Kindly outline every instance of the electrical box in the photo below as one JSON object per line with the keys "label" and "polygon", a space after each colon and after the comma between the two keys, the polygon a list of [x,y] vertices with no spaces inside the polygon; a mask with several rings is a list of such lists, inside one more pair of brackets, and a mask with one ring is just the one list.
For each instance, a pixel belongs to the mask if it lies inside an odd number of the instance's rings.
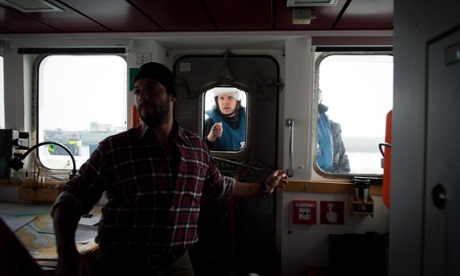
{"label": "electrical box", "polygon": [[19,132],[15,130],[9,129],[1,129],[0,132],[0,178],[4,179],[11,178],[12,170],[9,166],[10,162],[13,157],[14,149],[14,141],[19,138]]}
{"label": "electrical box", "polygon": [[10,162],[14,155],[14,151],[18,149],[29,149],[29,133],[25,132],[20,132],[16,130],[10,129],[0,129],[0,179],[6,179],[11,178],[12,173],[12,169],[10,167]]}
{"label": "electrical box", "polygon": [[316,224],[317,205],[316,201],[306,200],[294,200],[293,203],[293,219],[294,223],[301,224]]}

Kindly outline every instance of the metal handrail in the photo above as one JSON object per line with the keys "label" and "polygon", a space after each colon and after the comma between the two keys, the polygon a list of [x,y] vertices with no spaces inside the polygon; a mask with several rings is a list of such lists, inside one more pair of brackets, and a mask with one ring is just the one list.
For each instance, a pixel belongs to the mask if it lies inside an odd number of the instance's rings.
{"label": "metal handrail", "polygon": [[287,175],[291,178],[294,174],[293,165],[293,160],[292,162],[294,149],[293,150],[294,144],[294,127],[295,123],[294,119],[290,118],[288,119],[287,120],[287,124],[290,128],[290,135],[289,154],[289,167],[286,171]]}

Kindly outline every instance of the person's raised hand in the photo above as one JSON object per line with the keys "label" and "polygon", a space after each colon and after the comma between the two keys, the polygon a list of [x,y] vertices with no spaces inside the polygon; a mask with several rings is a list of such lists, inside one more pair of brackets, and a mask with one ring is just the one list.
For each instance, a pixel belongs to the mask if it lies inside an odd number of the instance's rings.
{"label": "person's raised hand", "polygon": [[221,137],[223,132],[222,123],[220,122],[216,123],[211,127],[211,128],[210,132],[207,137],[207,140],[210,142],[214,142],[217,138]]}

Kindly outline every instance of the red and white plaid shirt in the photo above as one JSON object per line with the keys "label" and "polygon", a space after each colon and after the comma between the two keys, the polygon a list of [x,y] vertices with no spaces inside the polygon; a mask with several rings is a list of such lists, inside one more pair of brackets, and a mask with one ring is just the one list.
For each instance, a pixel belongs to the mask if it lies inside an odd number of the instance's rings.
{"label": "red and white plaid shirt", "polygon": [[187,248],[198,241],[197,226],[200,209],[200,200],[202,193],[223,200],[229,200],[234,190],[235,179],[222,175],[217,168],[203,140],[195,134],[180,128],[175,122],[174,131],[177,135],[172,139],[180,153],[178,168],[174,168],[162,147],[154,138],[153,130],[143,125],[107,138],[101,142],[91,157],[80,169],[77,175],[64,186],[64,190],[55,202],[53,208],[61,203],[74,205],[83,214],[88,213],[99,200],[105,190],[109,202],[103,207],[96,241],[100,246],[121,247],[131,246],[169,251]]}

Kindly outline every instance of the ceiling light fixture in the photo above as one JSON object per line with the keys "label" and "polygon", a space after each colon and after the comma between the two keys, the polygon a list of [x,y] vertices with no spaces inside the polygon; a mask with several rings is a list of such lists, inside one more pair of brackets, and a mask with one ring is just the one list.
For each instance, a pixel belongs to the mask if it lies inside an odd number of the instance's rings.
{"label": "ceiling light fixture", "polygon": [[293,22],[291,22],[295,25],[306,25],[310,24],[311,20],[316,18],[316,16],[313,11],[309,8],[294,8],[293,11]]}
{"label": "ceiling light fixture", "polygon": [[64,10],[44,0],[0,0],[0,4],[4,4],[11,7],[26,13],[37,12],[60,12],[64,11]]}
{"label": "ceiling light fixture", "polygon": [[328,6],[334,6],[337,4],[338,0],[287,0],[287,7],[309,7]]}

